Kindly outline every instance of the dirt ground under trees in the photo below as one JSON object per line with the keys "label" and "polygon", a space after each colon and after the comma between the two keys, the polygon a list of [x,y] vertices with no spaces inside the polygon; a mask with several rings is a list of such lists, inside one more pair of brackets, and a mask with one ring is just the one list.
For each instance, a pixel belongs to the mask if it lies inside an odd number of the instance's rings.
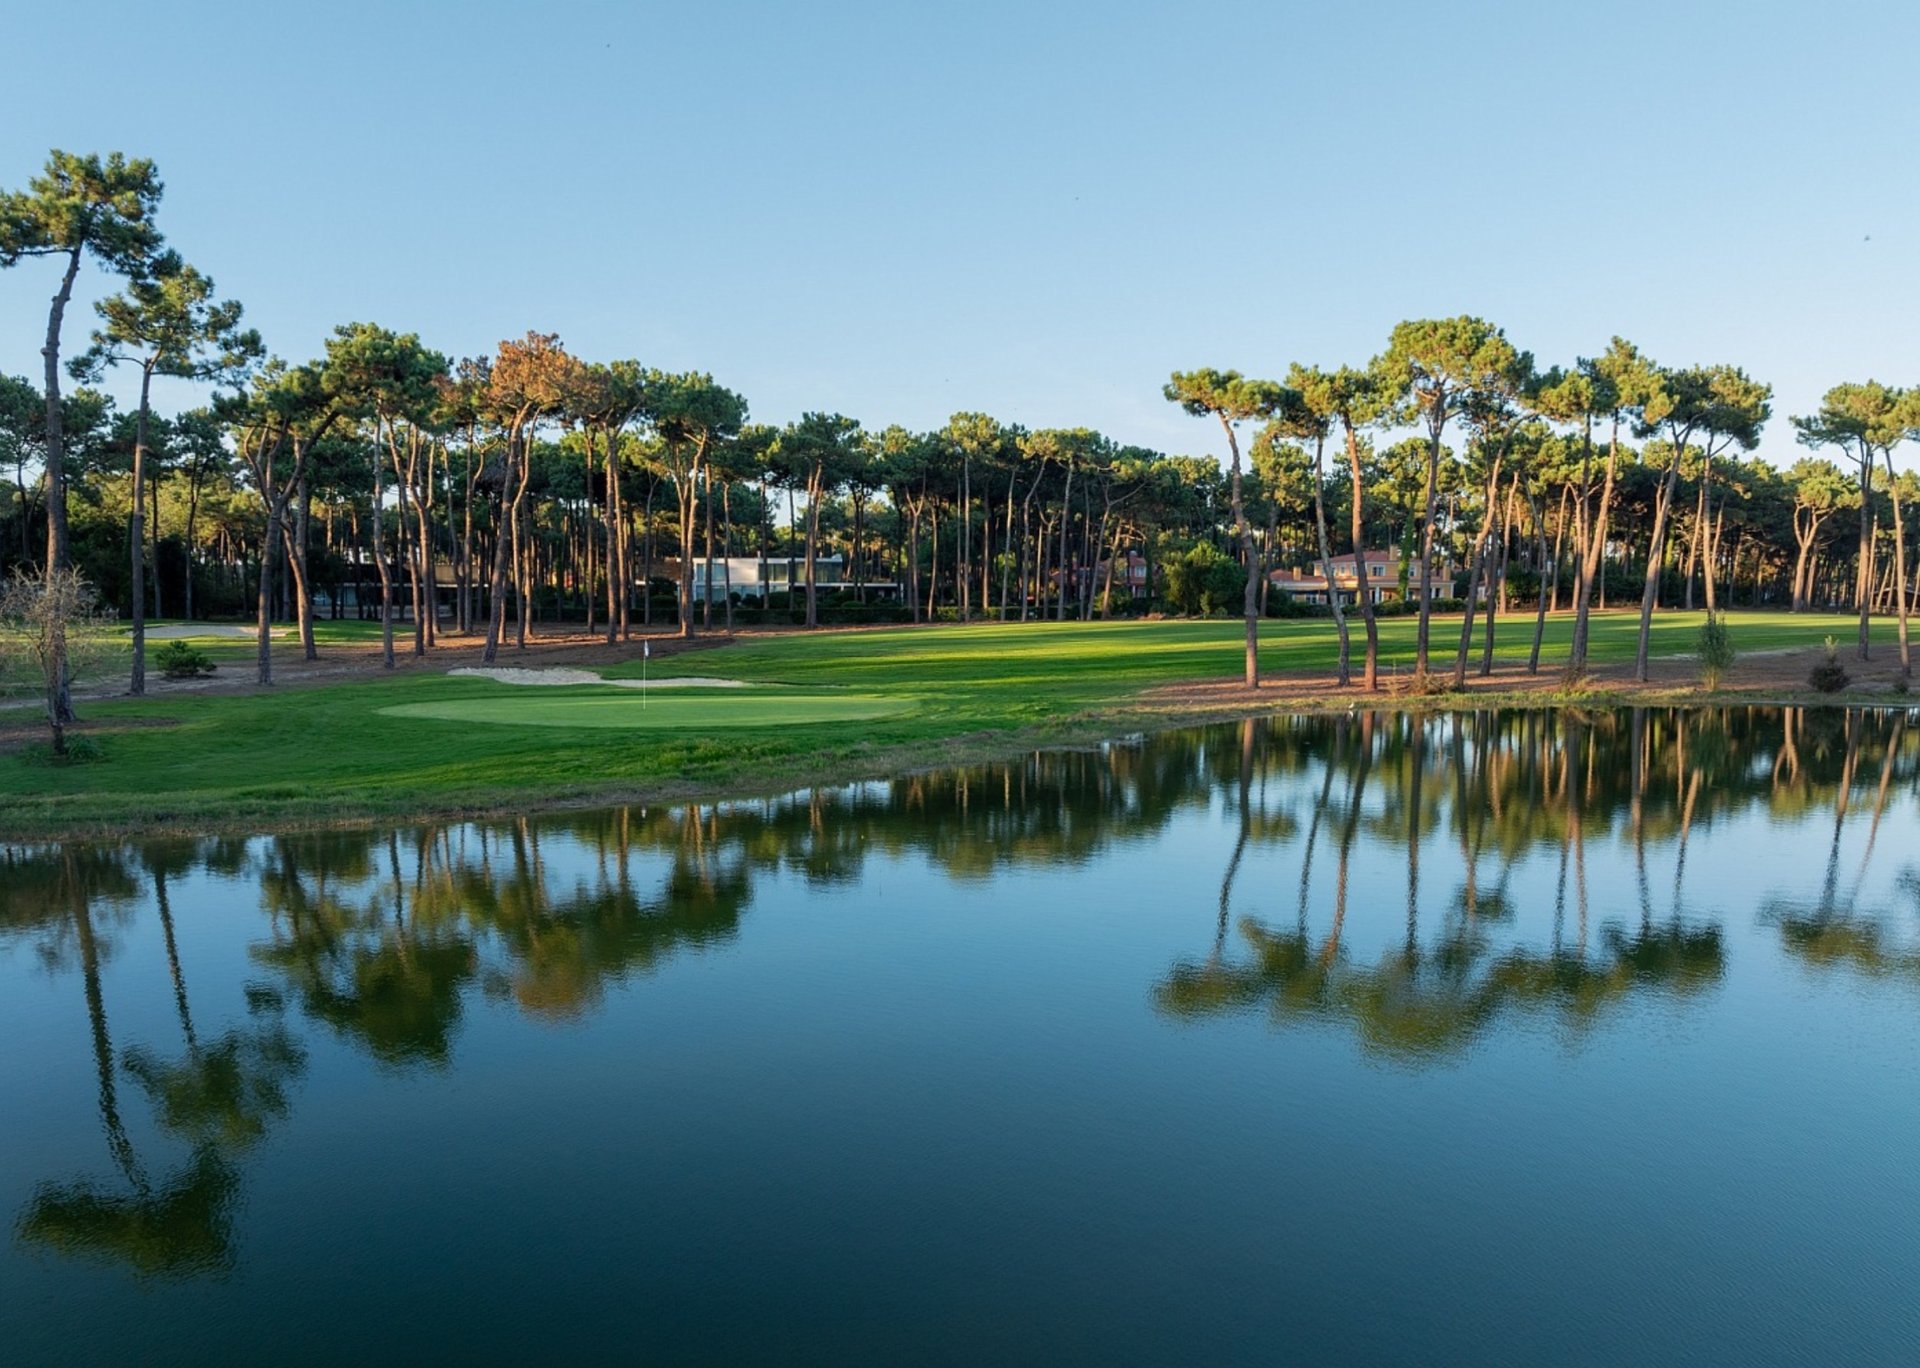
{"label": "dirt ground under trees", "polygon": [[[1529,673],[1523,663],[1495,661],[1490,676],[1479,676],[1477,659],[1470,663],[1465,691],[1422,695],[1415,689],[1410,671],[1382,668],[1378,692],[1370,694],[1359,684],[1359,660],[1355,661],[1355,684],[1340,687],[1330,672],[1270,674],[1258,690],[1248,689],[1240,678],[1188,681],[1148,689],[1139,702],[1174,709],[1252,709],[1299,704],[1324,705],[1372,701],[1389,708],[1422,697],[1429,705],[1535,695],[1560,701],[1590,694],[1596,700],[1630,703],[1643,696],[1648,703],[1719,701],[1740,702],[1780,699],[1804,701],[1812,694],[1808,674],[1825,656],[1824,647],[1740,654],[1712,695],[1703,690],[1699,662],[1690,656],[1655,657],[1650,661],[1648,681],[1634,680],[1632,662],[1593,665],[1580,688],[1570,688],[1560,661],[1543,660],[1538,673]],[[1853,680],[1844,692],[1830,696],[1834,703],[1899,700],[1900,665],[1897,647],[1876,642],[1873,660],[1859,661],[1852,646],[1841,647],[1839,659]],[[1436,654],[1437,676],[1451,683],[1452,653]]]}

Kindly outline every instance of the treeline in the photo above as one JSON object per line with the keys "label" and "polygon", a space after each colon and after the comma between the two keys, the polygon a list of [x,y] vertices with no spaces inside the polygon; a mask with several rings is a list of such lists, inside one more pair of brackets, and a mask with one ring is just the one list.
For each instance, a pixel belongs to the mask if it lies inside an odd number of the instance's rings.
{"label": "treeline", "polygon": [[[1401,323],[1380,355],[1361,367],[1296,366],[1279,382],[1208,370],[1174,375],[1166,397],[1222,425],[1227,457],[1166,455],[1081,428],[1034,430],[962,412],[931,433],[812,412],[779,426],[752,421],[747,400],[706,374],[574,356],[556,336],[534,332],[465,359],[434,351],[415,334],[368,323],[342,324],[309,361],[275,359],[206,277],[166,247],[154,221],[163,190],[151,162],[55,153],[26,190],[0,195],[0,266],[42,262],[55,291],[39,379],[0,377],[0,459],[11,471],[0,538],[4,562],[41,575],[73,568],[134,623],[134,691],[144,687],[143,621],[151,614],[254,617],[261,678],[270,683],[269,624],[293,620],[311,656],[315,613],[373,615],[385,624],[386,653],[429,650],[441,630],[485,635],[487,657],[553,623],[615,639],[671,623],[681,634],[758,622],[1066,618],[1239,609],[1248,622],[1248,681],[1258,683],[1252,636],[1260,614],[1327,612],[1341,641],[1340,678],[1353,674],[1349,616],[1359,617],[1363,682],[1377,685],[1377,615],[1417,610],[1420,671],[1433,669],[1430,619],[1437,601],[1463,606],[1452,676],[1489,670],[1499,616],[1530,613],[1537,670],[1545,613],[1576,611],[1569,670],[1584,669],[1589,607],[1636,602],[1642,610],[1640,674],[1655,611],[1736,603],[1858,608],[1862,655],[1871,611],[1906,618],[1913,592],[1903,508],[1916,491],[1893,453],[1920,425],[1920,397],[1875,383],[1838,385],[1795,432],[1816,454],[1783,471],[1751,456],[1771,415],[1771,389],[1732,365],[1662,367],[1619,338],[1595,358],[1542,367],[1490,323],[1469,317]],[[1332,557],[1361,549],[1392,557],[1387,584],[1372,583],[1361,557],[1352,594],[1305,609],[1271,579],[1283,568],[1339,580]],[[63,346],[74,283],[85,262],[124,280],[76,356]],[[206,405],[163,417],[148,402],[156,375],[207,384]],[[116,365],[139,374],[139,400],[123,409],[94,387]],[[760,572],[736,587],[729,562],[757,557]]]}

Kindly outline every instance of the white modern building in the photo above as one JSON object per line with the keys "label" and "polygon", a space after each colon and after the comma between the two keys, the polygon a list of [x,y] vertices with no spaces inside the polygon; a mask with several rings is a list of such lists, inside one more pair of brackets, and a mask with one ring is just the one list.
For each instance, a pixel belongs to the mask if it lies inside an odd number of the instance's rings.
{"label": "white modern building", "polygon": [[[692,592],[695,601],[720,601],[731,595],[758,601],[770,593],[790,592],[804,593],[806,582],[806,562],[804,557],[771,557],[764,561],[755,556],[714,557],[709,581],[709,563],[703,558],[695,557],[692,567]],[[816,588],[837,590],[848,585],[842,556],[817,556],[814,563]],[[655,578],[679,582],[681,568],[678,559],[668,558],[655,562]],[[880,597],[895,589],[891,584],[870,584],[866,587]]]}

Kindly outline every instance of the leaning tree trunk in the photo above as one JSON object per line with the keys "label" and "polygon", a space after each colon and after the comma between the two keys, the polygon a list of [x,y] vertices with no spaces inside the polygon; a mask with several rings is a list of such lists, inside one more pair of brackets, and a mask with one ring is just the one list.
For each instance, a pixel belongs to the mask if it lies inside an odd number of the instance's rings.
{"label": "leaning tree trunk", "polygon": [[530,450],[523,454],[523,462],[528,468],[528,474],[516,490],[511,519],[513,561],[516,589],[516,649],[524,651],[528,637],[531,613],[531,598],[534,586],[533,567],[534,543],[533,529],[527,525],[525,493],[527,480],[530,476]]}
{"label": "leaning tree trunk", "polygon": [[1856,593],[1859,617],[1858,632],[1858,656],[1863,661],[1870,658],[1870,593],[1872,585],[1873,550],[1872,490],[1873,465],[1871,448],[1863,446],[1863,456],[1861,460],[1861,497],[1859,531],[1859,555],[1856,576]]}
{"label": "leaning tree trunk", "polygon": [[130,556],[131,660],[130,693],[136,696],[145,694],[145,638],[146,616],[145,585],[145,467],[150,411],[150,386],[154,364],[150,362],[142,367],[141,390],[136,426],[132,473],[132,504],[129,529]]}
{"label": "leaning tree trunk", "polygon": [[1497,612],[1502,607],[1506,591],[1513,523],[1516,519],[1514,506],[1517,495],[1518,480],[1517,475],[1511,485],[1498,528],[1497,538],[1490,550],[1489,597],[1478,676],[1484,678],[1491,674],[1496,632]]}
{"label": "leaning tree trunk", "polygon": [[1537,496],[1529,495],[1529,505],[1535,523],[1536,539],[1535,553],[1539,563],[1539,589],[1534,629],[1529,655],[1528,674],[1537,674],[1542,649],[1545,625],[1549,609],[1549,571],[1554,595],[1557,600],[1560,559],[1564,541],[1566,507],[1563,501],[1551,558],[1548,557],[1546,533],[1542,504]]}
{"label": "leaning tree trunk", "polygon": [[494,662],[505,630],[506,590],[512,540],[508,528],[512,498],[507,485],[516,478],[513,439],[509,438],[503,482],[496,510],[494,533],[494,554],[489,584],[488,627],[482,660],[489,665]]}
{"label": "leaning tree trunk", "polygon": [[703,504],[704,524],[704,583],[702,597],[702,629],[711,631],[713,624],[714,553],[713,499],[711,467],[709,467],[705,483]]}
{"label": "leaning tree trunk", "polygon": [[917,625],[923,621],[919,591],[919,525],[922,503],[909,501],[907,563],[905,570],[906,589],[909,601],[912,622]]}
{"label": "leaning tree trunk", "polygon": [[[1464,604],[1462,629],[1454,666],[1453,686],[1456,690],[1464,688],[1467,662],[1476,615],[1478,594],[1484,582],[1490,538],[1498,523],[1497,495],[1501,464],[1501,457],[1496,455],[1488,482],[1483,523],[1473,549],[1473,560]],[[1493,610],[1493,593],[1488,585],[1488,608],[1490,616]]]}
{"label": "leaning tree trunk", "polygon": [[[392,607],[393,594],[391,569],[386,550],[382,504],[384,489],[383,471],[377,460],[374,471],[373,498],[369,528],[370,541],[380,586],[380,611],[383,669],[395,669],[395,658]],[[491,641],[487,660],[492,660]]]}
{"label": "leaning tree trunk", "polygon": [[1422,558],[1418,583],[1420,598],[1418,613],[1416,644],[1416,673],[1423,678],[1428,673],[1430,657],[1430,631],[1435,523],[1437,508],[1437,474],[1442,434],[1436,430],[1431,433],[1425,489],[1421,552]]}
{"label": "leaning tree trunk", "polygon": [[696,487],[702,469],[697,448],[684,481],[676,489],[680,525],[679,572],[679,612],[678,635],[685,640],[695,636],[693,610],[693,582],[694,538],[696,523]]}
{"label": "leaning tree trunk", "polygon": [[396,513],[397,523],[397,539],[408,571],[410,598],[413,615],[413,654],[417,657],[424,656],[426,623],[423,572],[424,556],[417,511],[417,492],[413,486],[417,471],[417,453],[410,452],[404,468],[396,471],[397,487]]}
{"label": "leaning tree trunk", "polygon": [[1010,473],[1009,484],[1005,504],[998,618],[1002,623],[1009,619],[1011,581],[1014,576],[1017,562],[1024,558],[1024,545],[1016,548],[1014,533],[1014,514],[1017,473]]}
{"label": "leaning tree trunk", "polygon": [[[939,511],[937,501],[929,504],[929,565],[926,606],[926,615],[929,620],[937,620],[937,599],[939,580]],[[792,515],[790,510],[790,526],[792,521]]]}
{"label": "leaning tree trunk", "polygon": [[[1610,440],[1606,473],[1598,510],[1593,510],[1589,504],[1590,484],[1583,468],[1583,486],[1580,510],[1580,525],[1583,530],[1574,593],[1575,619],[1570,648],[1568,670],[1575,675],[1584,671],[1588,652],[1591,611],[1596,579],[1604,575],[1604,550],[1608,537],[1610,512],[1617,467],[1618,439],[1618,421],[1616,417]],[[1602,580],[1601,604],[1604,608],[1604,585]]]}
{"label": "leaning tree trunk", "polygon": [[1366,641],[1363,680],[1364,688],[1371,691],[1378,689],[1378,626],[1368,577],[1364,547],[1364,482],[1357,436],[1352,426],[1348,423],[1346,430],[1352,499],[1351,530],[1356,569],[1356,591],[1362,613]]}
{"label": "leaning tree trunk", "polygon": [[1697,568],[1700,560],[1706,514],[1706,485],[1703,477],[1689,538],[1684,582],[1682,610],[1690,613],[1695,607],[1694,587]]}
{"label": "leaning tree trunk", "polygon": [[1898,642],[1900,657],[1900,676],[1903,681],[1911,677],[1911,656],[1909,638],[1909,615],[1902,506],[1892,463],[1892,452],[1890,446],[1885,450],[1889,473],[1888,491],[1890,496],[1894,533],[1893,591],[1896,605],[1898,625]]}
{"label": "leaning tree trunk", "polygon": [[438,608],[432,513],[432,487],[433,448],[429,446],[426,452],[426,473],[413,500],[416,528],[415,543],[420,565],[421,607],[417,654],[424,654],[426,648],[437,645]]}
{"label": "leaning tree trunk", "polygon": [[269,495],[269,512],[261,549],[256,602],[256,646],[257,680],[262,687],[273,684],[270,648],[273,584],[273,559],[281,539],[285,504],[284,497]]}
{"label": "leaning tree trunk", "polygon": [[1057,570],[1058,588],[1055,603],[1055,620],[1063,623],[1066,619],[1066,609],[1071,567],[1069,545],[1069,533],[1072,521],[1071,492],[1073,469],[1069,463],[1061,508],[1057,553]]}
{"label": "leaning tree trunk", "polygon": [[[1330,610],[1336,627],[1339,645],[1337,683],[1343,687],[1351,684],[1350,649],[1349,632],[1335,579],[1324,507],[1324,481],[1321,448],[1316,446],[1314,471],[1315,487],[1314,500],[1315,526]],[[1253,630],[1250,619],[1249,630],[1250,637]],[[1250,639],[1249,653],[1254,647]],[[1249,672],[1254,668],[1250,659]]]}
{"label": "leaning tree trunk", "polygon": [[1679,470],[1679,453],[1676,449],[1656,501],[1654,524],[1650,535],[1647,567],[1642,599],[1635,660],[1635,680],[1644,683],[1649,675],[1650,636],[1653,611],[1658,598],[1673,498]]}
{"label": "leaning tree trunk", "polygon": [[1794,530],[1796,539],[1796,557],[1792,574],[1790,612],[1801,613],[1807,611],[1810,589],[1808,573],[1811,561],[1811,550],[1818,527],[1817,521],[1802,531],[1801,509],[1795,508]]}
{"label": "leaning tree trunk", "polygon": [[305,480],[298,483],[291,526],[283,522],[283,540],[292,592],[294,614],[303,646],[303,659],[310,661],[318,659],[313,633],[312,596],[308,572],[307,542],[309,529],[309,513]]}
{"label": "leaning tree trunk", "polygon": [[733,530],[731,518],[730,499],[731,484],[723,479],[722,490],[723,528],[722,567],[726,630],[731,633],[734,627],[734,612],[731,587],[732,535]]}
{"label": "leaning tree trunk", "polygon": [[805,585],[806,597],[805,626],[810,629],[818,627],[816,568],[819,506],[824,485],[824,470],[817,464],[807,482],[807,504],[808,508],[805,541]]}
{"label": "leaning tree trunk", "polygon": [[[67,509],[67,477],[64,444],[63,411],[60,398],[60,340],[64,309],[70,300],[82,255],[82,248],[76,246],[71,252],[61,285],[51,303],[43,353],[45,376],[45,460],[47,495],[47,548],[46,567],[49,572],[67,569],[71,564]],[[74,721],[65,632],[56,632],[52,641],[53,657],[49,667],[55,679],[54,706],[57,727]]]}
{"label": "leaning tree trunk", "polygon": [[618,640],[622,627],[621,603],[628,581],[624,539],[621,532],[622,514],[619,464],[617,455],[618,433],[610,434],[605,466],[604,530],[606,546],[606,643],[611,644]]}

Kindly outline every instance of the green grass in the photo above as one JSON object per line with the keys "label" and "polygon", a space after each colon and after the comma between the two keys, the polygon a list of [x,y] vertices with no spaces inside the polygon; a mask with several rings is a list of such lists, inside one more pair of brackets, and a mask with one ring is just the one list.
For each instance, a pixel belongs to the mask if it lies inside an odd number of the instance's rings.
{"label": "green grass", "polygon": [[[1241,625],[1220,621],[998,624],[767,636],[718,650],[654,659],[652,675],[713,675],[847,692],[851,706],[899,708],[858,722],[789,716],[780,725],[722,728],[700,715],[765,691],[691,698],[676,725],[616,728],[554,725],[540,716],[572,697],[609,698],[606,709],[638,706],[631,690],[526,688],[423,671],[235,695],[182,694],[84,705],[104,752],[103,762],[63,769],[29,765],[16,753],[0,753],[0,833],[21,834],[140,826],[185,828],[466,810],[585,799],[738,791],[869,774],[970,753],[1085,735],[1147,687],[1182,680],[1238,676]],[[1828,634],[1851,640],[1851,618],[1742,612],[1729,617],[1740,653],[1816,646]],[[1261,660],[1268,671],[1328,672],[1335,654],[1330,623],[1306,620],[1264,623]],[[1633,613],[1595,617],[1591,650],[1596,664],[1631,660],[1636,626]],[[1703,616],[1666,614],[1655,623],[1654,651],[1667,656],[1691,654]],[[1412,667],[1415,624],[1407,618],[1381,623],[1387,673]],[[1532,619],[1503,619],[1500,658],[1525,660]],[[1565,615],[1550,620],[1542,669],[1557,672],[1572,625]],[[1450,662],[1458,618],[1434,622],[1435,654]],[[608,668],[608,675],[638,676],[640,661]],[[326,624],[358,635],[372,624]],[[1891,640],[1891,624],[1875,624],[1881,639]]]}
{"label": "green grass", "polygon": [[[226,621],[216,624],[165,618],[149,620],[145,625],[150,646],[156,644],[154,634],[162,630],[171,631],[185,627],[193,629],[193,634],[183,638],[201,649],[231,650],[250,660],[256,644],[252,621]],[[380,624],[372,621],[318,619],[314,625],[315,642],[320,646],[354,643],[363,644],[377,643],[380,638]],[[276,623],[272,629],[272,639],[277,644],[298,641],[298,628],[292,624]],[[395,640],[411,639],[411,624],[395,622]],[[131,626],[122,620],[114,625],[114,630],[123,637],[130,636]],[[244,636],[233,634],[236,627],[244,632]]]}
{"label": "green grass", "polygon": [[800,694],[769,690],[715,690],[654,692],[590,687],[542,687],[530,694],[522,688],[518,697],[503,697],[491,687],[485,697],[457,698],[396,705],[379,710],[383,715],[499,725],[624,730],[728,731],[743,728],[814,725],[870,720],[906,712],[914,706],[911,701],[856,694]]}

